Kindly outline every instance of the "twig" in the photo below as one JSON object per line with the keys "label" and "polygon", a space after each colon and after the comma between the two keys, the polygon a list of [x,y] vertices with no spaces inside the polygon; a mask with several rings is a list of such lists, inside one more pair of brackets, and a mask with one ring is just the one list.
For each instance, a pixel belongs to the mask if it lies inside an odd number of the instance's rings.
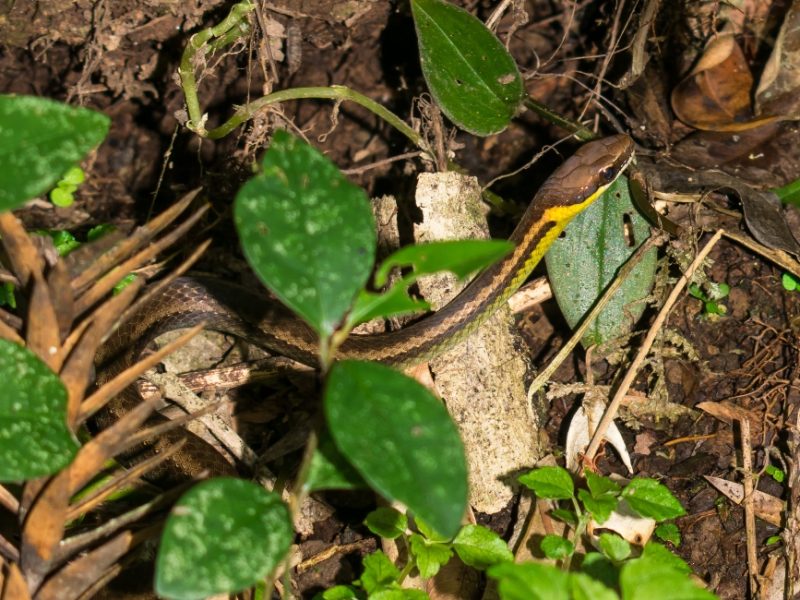
{"label": "twig", "polygon": [[723,230],[719,229],[700,252],[692,263],[676,284],[656,318],[632,363],[610,403],[594,434],[585,454],[585,460],[591,461],[597,452],[606,432],[616,416],[618,409],[654,342],[656,337],[681,293],[708,254],[723,235]]}
{"label": "twig", "polygon": [[752,465],[752,455],[750,425],[748,418],[739,420],[741,439],[743,478],[743,503],[745,514],[745,523],[748,569],[750,584],[750,597],[754,598],[758,597],[758,573],[757,546],[755,524],[755,513],[753,495],[754,491]]}

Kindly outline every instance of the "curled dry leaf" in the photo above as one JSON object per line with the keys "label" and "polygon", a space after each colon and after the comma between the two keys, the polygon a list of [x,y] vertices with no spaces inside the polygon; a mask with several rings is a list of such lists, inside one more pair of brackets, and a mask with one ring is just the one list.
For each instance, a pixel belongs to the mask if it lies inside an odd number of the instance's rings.
{"label": "curled dry leaf", "polygon": [[[577,409],[570,423],[567,434],[565,454],[567,469],[573,473],[579,471],[582,466],[582,458],[599,423],[603,416],[605,405],[599,401],[589,401],[588,397],[582,406]],[[633,470],[630,457],[620,432],[615,423],[612,422],[604,436],[604,440],[610,443],[616,450],[629,472],[633,474]]]}
{"label": "curled dry leaf", "polygon": [[692,71],[673,90],[671,98],[672,107],[677,117],[686,124],[698,129],[712,131],[744,131],[778,119],[771,116],[755,118],[752,111],[751,100],[751,92],[753,85],[753,78],[741,49],[732,35],[723,35],[712,40],[707,46],[703,54]]}

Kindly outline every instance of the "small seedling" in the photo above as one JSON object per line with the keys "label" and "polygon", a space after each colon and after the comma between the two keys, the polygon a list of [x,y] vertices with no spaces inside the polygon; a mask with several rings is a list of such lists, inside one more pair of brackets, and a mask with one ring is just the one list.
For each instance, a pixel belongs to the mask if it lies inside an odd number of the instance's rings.
{"label": "small seedling", "polygon": [[773,465],[766,465],[765,472],[777,482],[782,483],[785,479],[786,475],[784,471],[778,468]]}
{"label": "small seedling", "polygon": [[787,291],[800,291],[800,279],[789,273],[784,273],[781,280],[783,288]]}
{"label": "small seedling", "polygon": [[725,283],[719,283],[709,282],[706,286],[706,292],[697,284],[693,284],[689,286],[689,294],[700,300],[704,303],[704,315],[709,317],[714,316],[724,316],[727,312],[727,307],[719,302],[730,294],[730,286]]}
{"label": "small seedling", "polygon": [[81,183],[85,181],[85,172],[78,166],[74,166],[68,170],[64,176],[59,180],[54,189],[50,192],[49,196],[53,204],[60,207],[69,207],[74,201],[73,194]]}

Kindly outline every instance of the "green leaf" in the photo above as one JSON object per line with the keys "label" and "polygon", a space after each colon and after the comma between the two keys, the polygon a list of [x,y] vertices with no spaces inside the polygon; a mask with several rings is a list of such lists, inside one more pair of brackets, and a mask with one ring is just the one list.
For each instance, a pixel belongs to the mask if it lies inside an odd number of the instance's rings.
{"label": "green leaf", "polygon": [[786,475],[784,471],[774,466],[775,465],[768,464],[765,469],[765,472],[777,482],[782,483],[785,479]]}
{"label": "green leaf", "polygon": [[410,266],[413,271],[397,281],[386,291],[378,294],[362,289],[348,318],[348,327],[352,328],[373,318],[394,316],[429,310],[431,305],[424,301],[410,296],[410,287],[422,276],[443,271],[450,271],[461,279],[492,264],[510,252],[514,247],[512,243],[504,240],[466,240],[462,241],[448,241],[406,246],[395,252],[384,260],[375,275],[375,285],[380,288],[387,283],[389,275],[393,268]]}
{"label": "green leaf", "polygon": [[411,7],[417,33],[422,71],[432,95],[443,111],[457,126],[471,133],[486,136],[503,130],[515,114],[525,92],[519,71],[512,57],[496,37],[476,18],[464,10],[441,0],[412,0]]}
{"label": "green leaf", "polygon": [[411,267],[416,279],[421,276],[448,271],[463,279],[474,273],[487,267],[509,254],[514,249],[514,244],[506,240],[462,240],[435,242],[406,246],[393,253],[382,262],[375,275],[375,285],[379,287],[385,285],[393,268]]}
{"label": "green leaf", "polygon": [[649,561],[667,566],[672,570],[676,570],[682,573],[688,574],[692,572],[691,567],[681,558],[662,545],[654,542],[651,542],[645,545],[641,558],[645,558]]}
{"label": "green leaf", "polygon": [[676,518],[686,513],[680,503],[665,486],[652,479],[646,478],[634,478],[623,490],[622,495],[633,509],[642,516],[651,518],[660,521]]}
{"label": "green leaf", "polygon": [[621,491],[621,487],[618,484],[608,477],[600,476],[588,469],[584,469],[584,473],[587,481],[587,486],[592,496],[598,498],[604,495],[618,496]]}
{"label": "green leaf", "polygon": [[80,160],[106,137],[110,121],[105,115],[83,108],[73,107],[47,99],[27,96],[0,95],[0,210],[11,210],[51,188],[68,169]]}
{"label": "green leaf", "polygon": [[680,546],[681,542],[681,534],[679,528],[673,523],[663,523],[656,527],[654,534],[660,539],[673,544],[676,548]]}
{"label": "green leaf", "polygon": [[62,187],[56,187],[50,191],[49,197],[51,201],[55,206],[62,207],[69,207],[74,203],[73,190],[66,189]]}
{"label": "green leaf", "polygon": [[570,589],[573,600],[618,600],[619,596],[615,592],[596,580],[583,573],[570,573]]}
{"label": "green leaf", "polygon": [[467,501],[467,470],[463,447],[456,428],[441,402],[419,383],[388,367],[375,363],[342,360],[334,365],[329,376],[324,402],[326,416],[332,436],[338,448],[373,489],[388,499],[401,501],[413,513],[426,521],[437,531],[449,538],[457,534]]}
{"label": "green leaf", "polygon": [[105,223],[107,224],[100,224],[90,229],[87,234],[87,242],[92,242],[97,240],[104,236],[117,230],[117,229],[114,225]]}
{"label": "green leaf", "polygon": [[628,542],[618,535],[610,533],[601,533],[598,540],[601,551],[612,561],[619,562],[623,561],[629,557],[631,553],[631,548]]}
{"label": "green leaf", "polygon": [[306,484],[310,491],[315,491],[337,489],[343,490],[364,489],[368,488],[367,484],[355,469],[339,451],[327,429],[323,429],[319,436],[317,447],[312,457]]}
{"label": "green leaf", "polygon": [[611,514],[616,508],[619,501],[617,497],[609,494],[605,494],[598,497],[593,496],[585,490],[582,489],[578,491],[578,497],[585,509],[591,514],[598,524],[601,524],[608,520]]}
{"label": "green leaf", "polygon": [[444,535],[435,530],[434,528],[418,515],[415,515],[414,522],[417,529],[422,535],[430,541],[443,542],[448,542],[452,539],[453,535]]}
{"label": "green leaf", "polygon": [[487,572],[490,577],[498,581],[498,589],[501,600],[569,600],[569,578],[567,574],[554,567],[537,563],[525,563],[517,564],[506,562],[490,567]]}
{"label": "green leaf", "polygon": [[578,521],[577,517],[573,511],[565,509],[556,508],[550,511],[550,516],[563,522],[574,527],[578,526]]}
{"label": "green leaf", "polygon": [[364,523],[371,532],[384,538],[394,539],[405,533],[408,526],[408,520],[406,515],[390,507],[379,507],[367,515]]}
{"label": "green leaf", "polygon": [[453,547],[461,560],[467,565],[479,570],[484,570],[494,564],[505,562],[513,562],[514,557],[507,544],[497,533],[485,527],[470,524],[463,527],[453,541]]}
{"label": "green leaf", "polygon": [[381,590],[375,593],[369,595],[369,600],[429,600],[429,596],[421,590],[406,588],[399,588],[395,589],[391,589]]}
{"label": "green leaf", "polygon": [[78,166],[73,166],[65,173],[57,185],[61,186],[62,184],[70,186],[74,189],[85,181],[85,172]]}
{"label": "green leaf", "polygon": [[351,329],[360,324],[375,318],[388,317],[424,312],[430,309],[430,304],[423,300],[409,297],[409,284],[406,277],[395,283],[389,290],[381,293],[376,293],[363,289],[359,293],[347,320],[347,327]]}
{"label": "green leaf", "polygon": [[618,571],[614,564],[605,556],[598,552],[589,552],[584,557],[580,567],[581,571],[586,574],[591,578],[600,582],[605,586],[612,589],[616,589],[618,582]]}
{"label": "green leaf", "polygon": [[435,576],[443,565],[447,563],[452,556],[452,551],[449,546],[439,542],[430,542],[422,536],[418,534],[412,534],[409,539],[409,545],[412,553],[415,558],[416,564],[422,578],[427,579]]}
{"label": "green leaf", "polygon": [[[570,327],[575,328],[615,276],[618,269],[649,236],[650,227],[646,220],[639,215],[630,198],[627,177],[619,177],[599,199],[576,217],[566,230],[565,236],[555,241],[545,257],[553,291],[561,311]],[[645,308],[643,300],[648,296],[654,280],[657,258],[657,249],[653,248],[643,258],[582,338],[582,344],[586,347],[613,339],[630,332]]]}
{"label": "green leaf", "polygon": [[800,179],[796,179],[783,187],[771,190],[782,202],[800,207]]}
{"label": "green leaf", "polygon": [[329,160],[317,150],[285,132],[277,131],[262,161],[262,172],[248,181],[237,194],[234,206],[234,218],[246,258],[263,283],[290,308],[300,316],[324,339],[330,336],[354,301],[357,293],[366,282],[374,262],[375,232],[372,214],[364,191],[349,182]]}
{"label": "green leaf", "polygon": [[572,555],[575,549],[574,544],[558,535],[548,534],[543,537],[540,543],[540,549],[547,558],[555,560],[559,560]]}
{"label": "green leaf", "polygon": [[671,565],[651,556],[644,555],[638,559],[632,560],[623,565],[620,575],[620,587],[623,600],[650,600],[655,597],[661,600],[711,600],[717,598],[714,594],[697,586],[690,578],[688,574],[675,569]]}
{"label": "green leaf", "polygon": [[785,290],[789,291],[800,290],[800,281],[791,274],[789,273],[784,273],[782,276],[782,285]]}
{"label": "green leaf", "polygon": [[73,234],[68,231],[50,230],[37,230],[35,234],[49,237],[52,241],[55,248],[59,255],[63,257],[67,255],[73,250],[80,246],[81,242],[76,239]]}
{"label": "green leaf", "polygon": [[21,481],[52,474],[69,464],[79,449],[78,443],[66,423],[67,392],[61,380],[31,351],[10,341],[0,339],[0,379],[6,382],[0,400],[0,481]]}
{"label": "green leaf", "polygon": [[338,585],[314,596],[314,600],[359,600],[356,590],[352,586]]}
{"label": "green leaf", "polygon": [[361,586],[370,594],[392,584],[396,583],[400,575],[400,571],[382,551],[377,551],[364,557],[363,562],[364,571],[359,580]]}
{"label": "green leaf", "polygon": [[182,496],[173,508],[166,522],[156,562],[155,589],[158,595],[172,599],[190,599],[237,592],[252,585],[272,572],[286,555],[293,540],[293,528],[289,512],[278,495],[245,480],[230,478],[216,478],[199,483]]}
{"label": "green leaf", "polygon": [[574,485],[571,476],[568,471],[560,467],[554,466],[548,466],[535,469],[519,477],[519,481],[534,492],[538,497],[546,499],[569,499],[573,497],[574,491]]}

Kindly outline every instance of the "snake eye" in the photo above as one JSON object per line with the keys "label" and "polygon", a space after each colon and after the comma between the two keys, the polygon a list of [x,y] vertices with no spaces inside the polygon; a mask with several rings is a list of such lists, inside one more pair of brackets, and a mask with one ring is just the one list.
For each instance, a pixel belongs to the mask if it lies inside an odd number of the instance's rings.
{"label": "snake eye", "polygon": [[614,168],[610,167],[606,167],[600,172],[600,176],[602,180],[606,183],[610,183],[614,179],[616,172]]}

